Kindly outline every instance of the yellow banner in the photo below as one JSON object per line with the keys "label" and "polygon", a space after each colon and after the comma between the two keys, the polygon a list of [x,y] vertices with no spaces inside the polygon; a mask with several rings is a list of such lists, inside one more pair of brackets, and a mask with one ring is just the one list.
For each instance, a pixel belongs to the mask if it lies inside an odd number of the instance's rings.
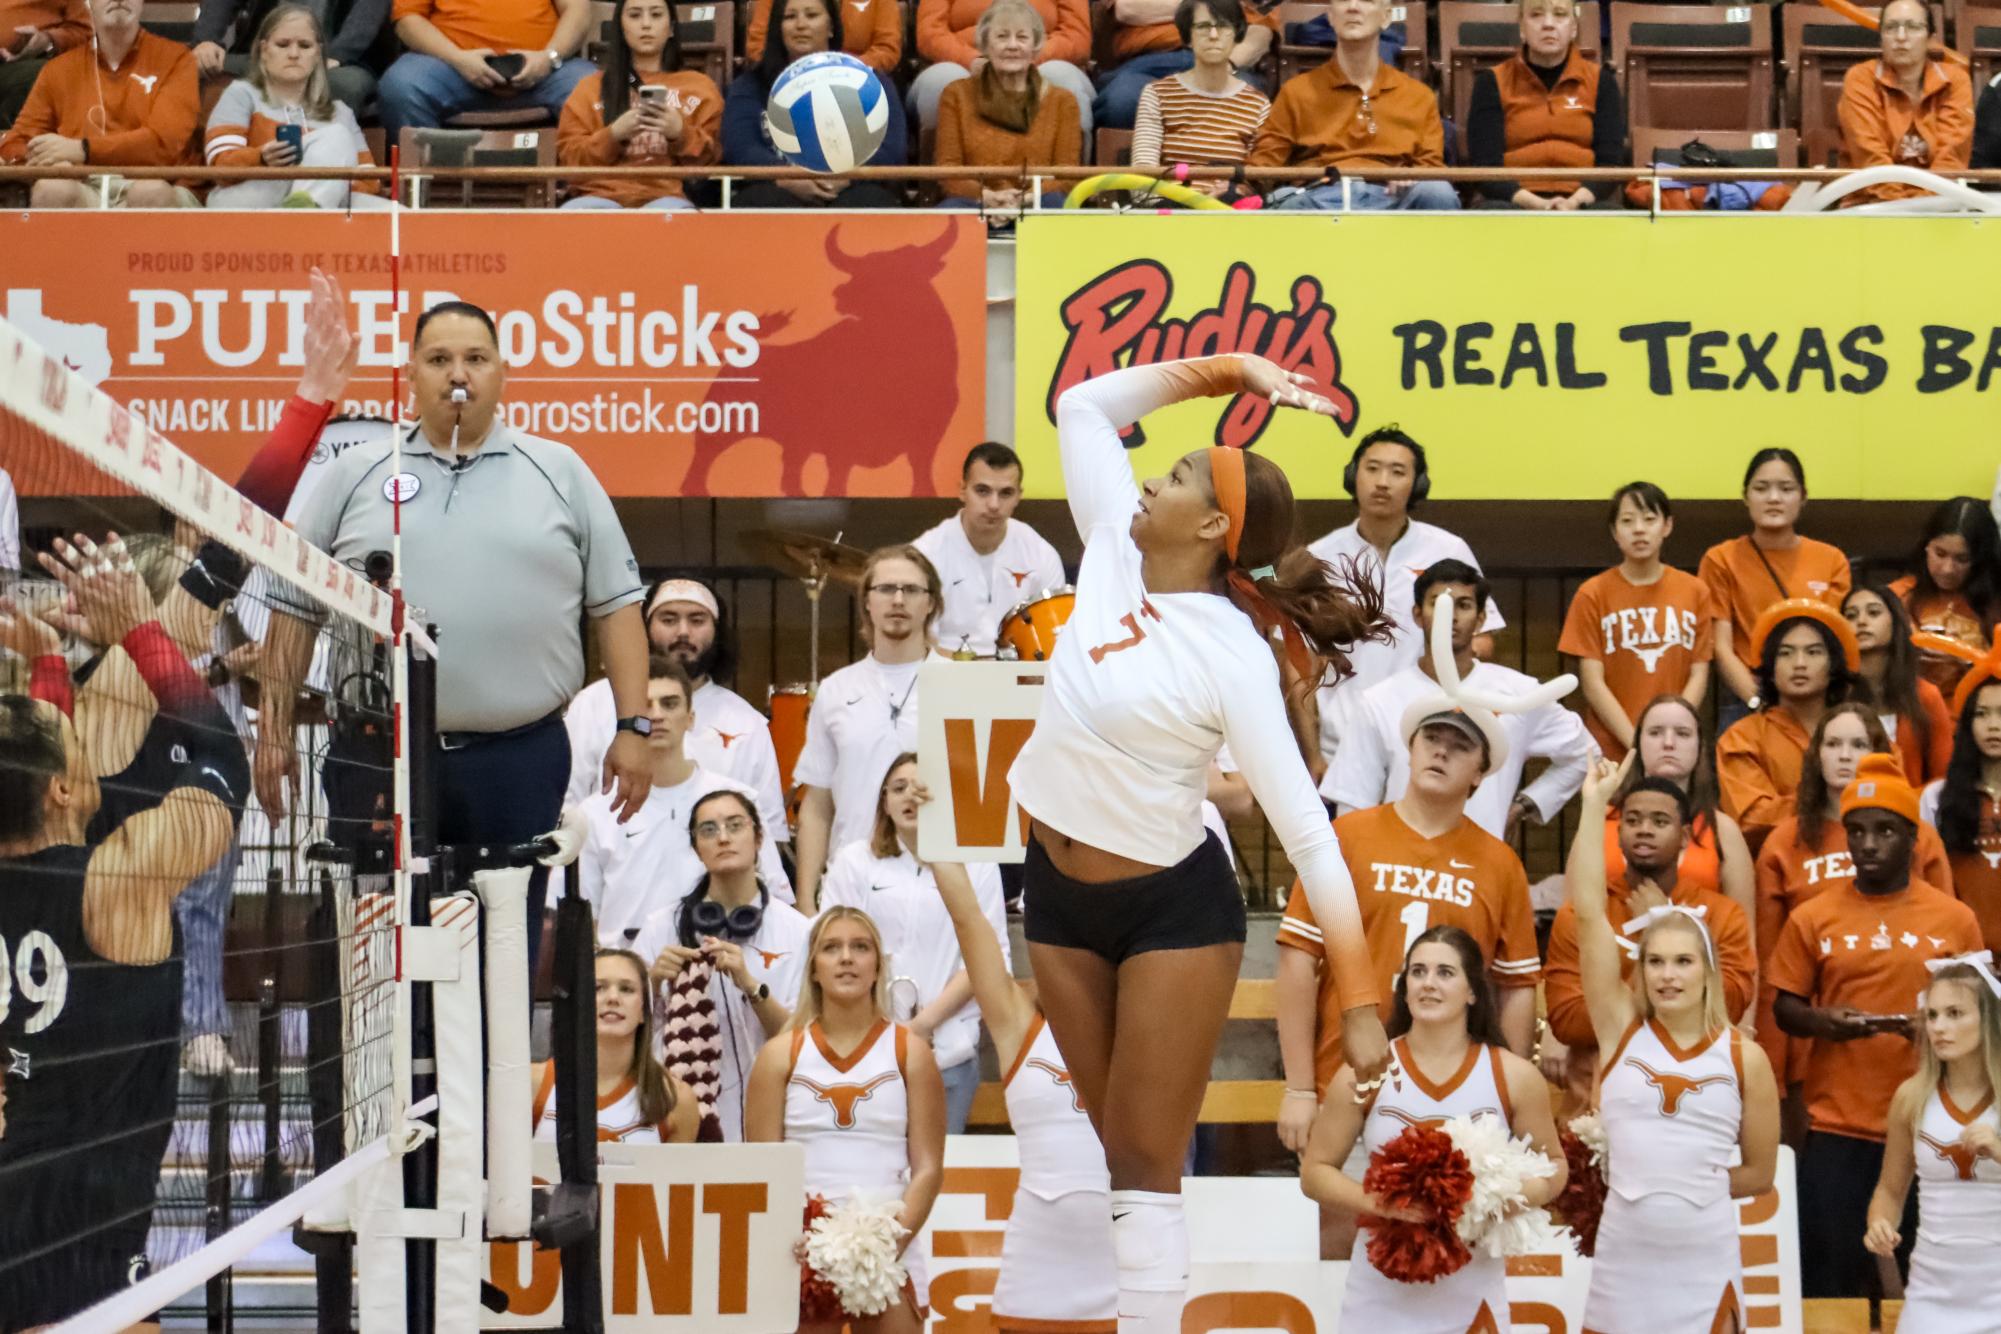
{"label": "yellow banner", "polygon": [[1130,440],[1141,475],[1163,473],[1182,452],[1212,443],[1255,445],[1281,463],[1302,497],[1338,497],[1354,440],[1394,421],[1427,447],[1435,497],[1454,499],[1599,499],[1633,479],[1653,480],[1677,498],[1734,498],[1753,450],[1783,444],[1801,454],[1815,496],[1928,500],[1990,491],[2001,369],[2001,226],[1959,219],[1579,216],[1555,219],[1508,215],[1290,216],[1191,212],[1151,216],[1032,215],[1022,223],[1017,271],[1016,428],[1031,497],[1062,494],[1052,413],[1063,388],[1124,365],[1249,350],[1305,372],[1341,407],[1336,424],[1242,400],[1185,404],[1156,415]]}

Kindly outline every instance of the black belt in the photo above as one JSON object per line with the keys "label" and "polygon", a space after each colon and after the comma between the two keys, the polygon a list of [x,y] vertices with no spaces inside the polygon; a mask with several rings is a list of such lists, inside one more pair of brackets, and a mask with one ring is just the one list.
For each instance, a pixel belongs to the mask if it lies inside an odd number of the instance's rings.
{"label": "black belt", "polygon": [[564,712],[559,709],[533,721],[513,728],[497,731],[473,731],[439,732],[438,739],[440,748],[448,751],[461,749],[473,744],[496,741],[524,735],[553,723],[560,723]]}

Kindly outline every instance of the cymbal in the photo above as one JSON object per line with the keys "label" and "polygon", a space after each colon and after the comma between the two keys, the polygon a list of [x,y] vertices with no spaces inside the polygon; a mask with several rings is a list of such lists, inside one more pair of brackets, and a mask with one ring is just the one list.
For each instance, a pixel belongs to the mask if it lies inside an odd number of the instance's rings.
{"label": "cymbal", "polygon": [[777,529],[761,529],[744,533],[747,543],[766,560],[788,574],[809,581],[830,577],[850,586],[858,587],[867,563],[867,552],[817,534]]}

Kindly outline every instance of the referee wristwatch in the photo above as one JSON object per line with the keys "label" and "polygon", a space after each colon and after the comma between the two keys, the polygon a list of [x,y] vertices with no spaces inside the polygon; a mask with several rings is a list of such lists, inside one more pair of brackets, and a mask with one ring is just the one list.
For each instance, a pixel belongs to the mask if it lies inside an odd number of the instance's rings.
{"label": "referee wristwatch", "polygon": [[651,736],[653,729],[652,719],[643,715],[617,718],[615,730],[619,732],[630,731],[644,738]]}

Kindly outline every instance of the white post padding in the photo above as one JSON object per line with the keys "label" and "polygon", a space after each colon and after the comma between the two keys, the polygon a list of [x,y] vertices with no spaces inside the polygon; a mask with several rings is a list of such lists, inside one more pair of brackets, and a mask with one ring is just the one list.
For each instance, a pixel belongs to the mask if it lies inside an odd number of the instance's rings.
{"label": "white post padding", "polygon": [[533,1091],[529,1044],[531,1022],[527,938],[527,901],[531,871],[525,867],[480,871],[472,879],[483,906],[485,978],[487,1178],[485,1224],[489,1238],[527,1239],[532,1221],[532,1177],[530,1156]]}

